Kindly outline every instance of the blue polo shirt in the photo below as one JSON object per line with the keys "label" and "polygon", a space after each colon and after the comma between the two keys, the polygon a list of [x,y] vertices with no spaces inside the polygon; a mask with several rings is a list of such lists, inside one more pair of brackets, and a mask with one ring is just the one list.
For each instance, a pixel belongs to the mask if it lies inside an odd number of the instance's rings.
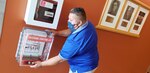
{"label": "blue polo shirt", "polygon": [[99,55],[98,56],[97,41],[97,36],[95,28],[91,22],[88,21],[80,27],[75,31],[69,35],[64,44],[61,51],[60,51],[59,55],[62,59],[67,60],[70,65],[70,69],[74,72],[82,73],[85,72],[95,69],[98,65]]}

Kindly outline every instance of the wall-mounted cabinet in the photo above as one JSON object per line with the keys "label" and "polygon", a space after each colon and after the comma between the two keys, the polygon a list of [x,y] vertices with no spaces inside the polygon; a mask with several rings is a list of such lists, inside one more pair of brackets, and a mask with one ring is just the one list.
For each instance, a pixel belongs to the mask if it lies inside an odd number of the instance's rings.
{"label": "wall-mounted cabinet", "polygon": [[21,30],[19,39],[18,43],[18,47],[17,48],[15,58],[16,56],[16,60],[19,64],[19,66],[28,66],[33,65],[35,61],[43,61],[48,60],[50,53],[51,49],[54,39],[53,33],[51,32],[49,32],[37,29],[27,28],[29,27],[24,27],[22,31]]}
{"label": "wall-mounted cabinet", "polygon": [[26,24],[31,25],[42,27],[54,29],[56,29],[58,24],[59,19],[62,7],[64,0],[28,0],[27,5],[26,12],[24,20],[25,20]]}
{"label": "wall-mounted cabinet", "polygon": [[149,11],[150,7],[138,0],[107,0],[104,8],[103,11],[102,15],[99,21],[99,23],[97,27],[97,28],[106,30],[115,32],[128,35],[132,36],[139,37],[141,31],[144,24],[149,13]]}

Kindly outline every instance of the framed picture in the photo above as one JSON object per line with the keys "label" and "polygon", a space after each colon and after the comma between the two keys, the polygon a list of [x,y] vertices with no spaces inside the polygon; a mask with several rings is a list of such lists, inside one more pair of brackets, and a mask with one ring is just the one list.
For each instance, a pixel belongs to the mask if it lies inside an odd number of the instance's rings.
{"label": "framed picture", "polygon": [[127,3],[123,12],[121,19],[119,21],[119,25],[118,23],[117,29],[125,31],[128,31],[131,25],[133,20],[138,8],[138,5],[130,1],[127,1]]}
{"label": "framed picture", "polygon": [[106,10],[104,12],[104,16],[103,17],[100,25],[109,27],[114,28],[115,28],[117,21],[121,12],[121,9],[123,8],[121,8],[124,4],[125,0],[109,0],[105,3],[107,3],[105,7],[106,7]]}
{"label": "framed picture", "polygon": [[149,13],[149,10],[146,9],[142,7],[140,7],[137,14],[133,24],[131,27],[131,28],[130,32],[136,34],[140,34],[142,28]]}
{"label": "framed picture", "polygon": [[127,35],[135,37],[139,37],[140,35],[141,30],[143,27],[147,17],[149,13],[150,7],[150,6],[149,6],[138,0],[107,0],[102,13],[101,17],[97,26],[98,29],[101,29],[114,32]]}
{"label": "framed picture", "polygon": [[6,0],[0,0],[0,37],[1,39],[2,30],[3,22],[5,10]]}
{"label": "framed picture", "polygon": [[28,0],[26,11],[25,17],[24,19],[26,23],[26,24],[42,27],[56,29],[57,27],[60,15],[63,3],[64,0]]}

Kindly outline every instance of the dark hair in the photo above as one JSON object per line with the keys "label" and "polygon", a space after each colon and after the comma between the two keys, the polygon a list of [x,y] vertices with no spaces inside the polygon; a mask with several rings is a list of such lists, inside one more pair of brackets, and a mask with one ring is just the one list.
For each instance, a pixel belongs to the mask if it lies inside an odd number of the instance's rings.
{"label": "dark hair", "polygon": [[82,17],[82,19],[86,20],[86,14],[84,9],[80,7],[76,7],[78,8],[72,8],[70,11],[70,13],[73,13],[77,15],[78,16]]}

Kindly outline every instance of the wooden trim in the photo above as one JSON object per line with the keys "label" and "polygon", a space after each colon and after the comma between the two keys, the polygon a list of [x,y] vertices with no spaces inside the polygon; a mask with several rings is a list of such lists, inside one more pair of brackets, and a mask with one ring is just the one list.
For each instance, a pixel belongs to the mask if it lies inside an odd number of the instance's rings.
{"label": "wooden trim", "polygon": [[146,8],[146,9],[150,10],[150,6],[146,4],[139,0],[130,0],[140,5],[141,6]]}
{"label": "wooden trim", "polygon": [[96,26],[96,28],[109,31],[114,32],[121,34],[123,34],[135,37],[139,38],[140,36],[137,34],[135,34],[127,32],[120,30],[119,30],[112,28],[107,27],[100,25],[98,26]]}
{"label": "wooden trim", "polygon": [[99,21],[98,25],[100,25],[101,21],[102,23],[102,18],[103,18],[105,13],[108,6],[108,4],[109,0],[107,0],[104,7]]}

